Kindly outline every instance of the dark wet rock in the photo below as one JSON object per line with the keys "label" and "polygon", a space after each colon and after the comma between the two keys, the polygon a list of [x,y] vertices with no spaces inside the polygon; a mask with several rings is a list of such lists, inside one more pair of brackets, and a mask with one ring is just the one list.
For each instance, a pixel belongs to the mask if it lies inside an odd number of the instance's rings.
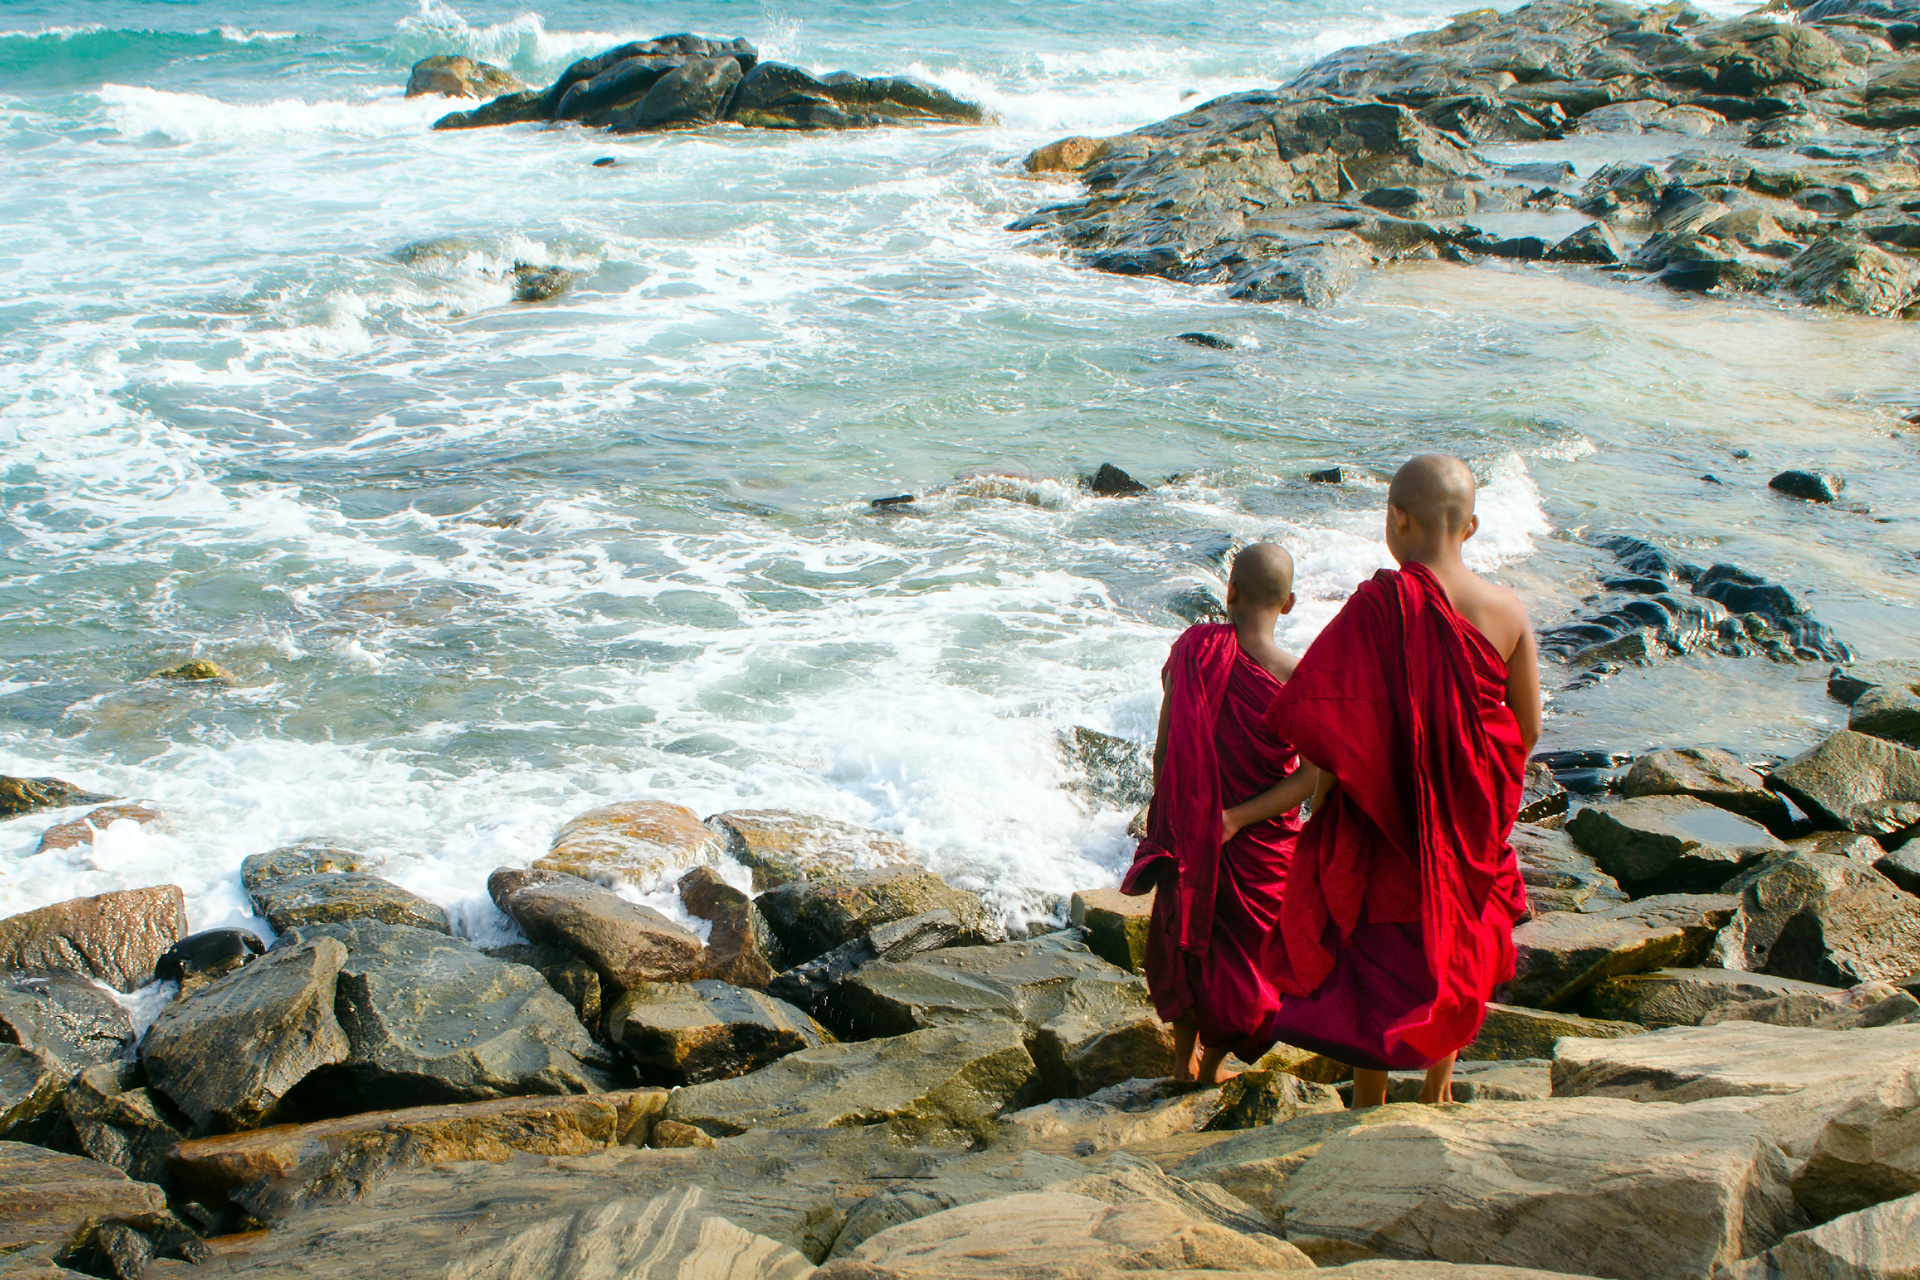
{"label": "dark wet rock", "polygon": [[827,873],[871,870],[887,866],[909,866],[917,864],[910,848],[896,836],[843,822],[785,810],[739,810],[720,813],[707,821],[725,836],[727,855],[751,869],[756,892]]}
{"label": "dark wet rock", "polygon": [[1587,264],[1614,264],[1627,261],[1628,251],[1616,232],[1608,224],[1595,222],[1569,235],[1552,246],[1544,255],[1547,261]]}
{"label": "dark wet rock", "polygon": [[1577,176],[1577,170],[1570,162],[1562,161],[1535,162],[1504,166],[1501,171],[1504,176],[1512,180],[1534,186],[1560,187],[1572,182]]}
{"label": "dark wet rock", "polygon": [[676,1091],[669,1101],[667,1118],[693,1125],[716,1137],[764,1126],[817,1129],[881,1124],[906,1137],[950,1133],[991,1141],[999,1113],[1021,1100],[1035,1069],[1020,1025],[987,1018],[859,1043],[834,1044],[796,1052],[755,1073],[729,1080],[696,1085]]}
{"label": "dark wet rock", "polygon": [[1871,865],[1891,882],[1909,894],[1920,896],[1920,843],[1910,842],[1900,849],[1876,859]]}
{"label": "dark wet rock", "polygon": [[0,1040],[48,1055],[72,1072],[97,1063],[115,1061],[127,1056],[133,1037],[133,1026],[126,1011],[101,987],[72,973],[11,970],[0,974]]}
{"label": "dark wet rock", "polygon": [[[1861,91],[1865,110],[1856,120],[1869,128],[1888,129],[1903,128],[1920,124],[1920,59],[1910,58],[1876,73]],[[1906,43],[1910,47],[1913,42],[1910,38]]]}
{"label": "dark wet rock", "polygon": [[528,303],[547,301],[569,290],[577,278],[577,272],[559,266],[534,264],[516,261],[510,271],[515,301]]}
{"label": "dark wet rock", "polygon": [[1342,469],[1337,467],[1308,472],[1306,478],[1309,482],[1314,483],[1339,485],[1343,483],[1344,477]]}
{"label": "dark wet rock", "polygon": [[62,1105],[69,1070],[51,1055],[12,1043],[0,1043],[0,1141],[46,1145],[53,1141],[65,1116]]}
{"label": "dark wet rock", "polygon": [[1739,898],[1739,908],[1714,943],[1707,963],[1842,988],[1870,980],[1892,980],[1920,970],[1920,900],[1903,892],[1872,867],[1857,860],[1796,851],[1773,855],[1726,887]]}
{"label": "dark wet rock", "polygon": [[1776,834],[1786,833],[1792,823],[1784,802],[1766,787],[1766,779],[1727,752],[1717,749],[1689,748],[1654,752],[1637,759],[1620,784],[1620,793],[1627,798],[1667,795],[1691,796],[1757,822]]}
{"label": "dark wet rock", "polygon": [[1916,291],[1920,289],[1920,270],[1909,262],[1863,241],[1830,234],[1816,242],[1792,260],[1781,286],[1808,304],[1874,316],[1896,316],[1915,302]]}
{"label": "dark wet rock", "polygon": [[705,979],[716,979],[739,986],[764,989],[775,973],[762,946],[768,932],[749,896],[721,880],[710,868],[694,867],[678,883],[678,894],[689,913],[709,923],[709,935],[694,976]]}
{"label": "dark wet rock", "polygon": [[563,946],[531,944],[513,944],[505,946],[481,948],[484,955],[507,963],[526,966],[540,973],[548,983],[575,1011],[584,1027],[595,1032],[602,1027],[605,1008],[611,1003],[609,990],[593,966]]}
{"label": "dark wet rock", "polygon": [[445,910],[385,879],[358,869],[320,870],[302,873],[291,869],[304,865],[316,867],[345,860],[338,851],[321,846],[294,847],[243,861],[242,878],[254,908],[277,931],[365,919],[449,932]]}
{"label": "dark wet rock", "polygon": [[197,1132],[205,1133],[252,1127],[275,1120],[289,1092],[316,1069],[348,1059],[350,1042],[335,1015],[336,977],[349,953],[332,937],[282,942],[263,958],[164,1008],[141,1042],[141,1058],[154,1087],[191,1119]]}
{"label": "dark wet rock", "polygon": [[861,937],[849,941],[805,963],[781,972],[767,986],[768,993],[825,1020],[838,1021],[832,1011],[842,983],[863,967],[878,960],[905,960],[921,953],[967,940],[965,929],[949,910],[935,910],[878,925]]}
{"label": "dark wet rock", "polygon": [[1085,931],[1087,947],[1096,955],[1119,968],[1134,973],[1143,973],[1150,916],[1155,896],[1153,892],[1138,896],[1126,896],[1116,889],[1076,891],[1069,900],[1069,924]]}
{"label": "dark wet rock", "polygon": [[84,1154],[125,1171],[136,1180],[159,1183],[167,1181],[167,1161],[175,1146],[186,1136],[184,1122],[176,1122],[172,1109],[149,1088],[140,1085],[140,1067],[128,1062],[93,1066],[73,1077],[62,1099],[65,1113]]}
{"label": "dark wet rock", "polygon": [[177,942],[159,957],[156,967],[156,978],[179,984],[183,995],[238,968],[265,952],[264,945],[258,935],[247,929],[223,928],[195,933]]}
{"label": "dark wet rock", "polygon": [[1111,463],[1103,463],[1087,482],[1088,489],[1101,496],[1121,496],[1145,492],[1148,488]]}
{"label": "dark wet rock", "polygon": [[761,1068],[797,1050],[828,1044],[832,1038],[803,1011],[767,994],[712,980],[685,984],[652,984],[626,993],[607,1015],[607,1034],[638,1067],[643,1081],[650,1084],[687,1085],[732,1078]]}
{"label": "dark wet rock", "polygon": [[1777,976],[1716,968],[1673,968],[1606,979],[1592,987],[1583,1005],[1597,1017],[1638,1023],[1650,1029],[1698,1025],[1712,1013],[1752,1001],[1787,996],[1810,996],[1826,1003],[1839,993],[1838,989]]}
{"label": "dark wet rock", "polygon": [[1836,734],[1772,771],[1769,784],[1787,795],[1820,825],[1870,835],[1892,843],[1920,823],[1920,752],[1882,739],[1848,730]]}
{"label": "dark wet rock", "polygon": [[608,114],[602,110],[623,103],[636,104],[668,73],[685,65],[690,59],[683,54],[651,52],[618,60],[593,76],[573,82],[559,98],[552,113],[555,120],[582,120],[587,123],[604,124]]}
{"label": "dark wet rock", "polygon": [[1459,1052],[1462,1060],[1527,1061],[1551,1058],[1555,1044],[1563,1037],[1610,1039],[1642,1033],[1646,1029],[1633,1022],[1604,1020],[1489,1002],[1479,1034]]}
{"label": "dark wet rock", "polygon": [[433,130],[457,130],[544,121],[550,119],[545,93],[538,90],[526,90],[500,96],[472,110],[452,112],[436,120],[432,126]]}
{"label": "dark wet rock", "polygon": [[596,158],[592,163],[592,167],[601,168],[608,168],[617,166],[619,162],[616,157],[607,156]]}
{"label": "dark wet rock", "polygon": [[1831,503],[1837,500],[1845,486],[1845,480],[1836,474],[1803,470],[1787,470],[1776,475],[1768,482],[1770,488],[1787,496],[1817,503]]}
{"label": "dark wet rock", "polygon": [[1849,706],[1868,690],[1879,687],[1911,690],[1920,685],[1920,662],[1886,661],[1870,661],[1835,667],[1830,672],[1827,685],[1829,696]]}
{"label": "dark wet rock", "polygon": [[868,504],[869,508],[879,510],[886,510],[904,507],[916,501],[918,495],[910,494],[900,494],[871,499]]}
{"label": "dark wet rock", "polygon": [[1153,776],[1150,747],[1079,725],[1063,730],[1060,736],[1062,748],[1077,777],[1070,786],[1083,795],[1127,809],[1145,806],[1152,798]]}
{"label": "dark wet rock", "polygon": [[904,76],[862,77],[843,71],[824,76],[821,81],[827,92],[840,105],[857,111],[876,123],[984,123],[990,117],[979,105],[960,98],[924,81]]}
{"label": "dark wet rock", "polygon": [[0,1217],[0,1256],[23,1275],[63,1280],[74,1274],[62,1267],[82,1262],[98,1269],[96,1255],[103,1224],[173,1221],[160,1187],[130,1179],[120,1169],[82,1156],[59,1153],[24,1143],[0,1141],[0,1203],[8,1207]]}
{"label": "dark wet rock", "polygon": [[560,871],[500,869],[489,878],[489,891],[497,905],[536,943],[566,947],[593,965],[607,982],[623,989],[649,982],[677,982],[693,977],[702,962],[703,948],[698,938],[654,909],[630,902],[602,886]]}
{"label": "dark wet rock", "polygon": [[22,971],[53,972],[63,970],[93,976],[123,992],[130,992],[152,980],[159,956],[187,933],[184,894],[177,886],[161,885],[70,900],[0,920],[0,967]]}
{"label": "dark wet rock", "polygon": [[954,914],[970,940],[987,940],[1001,935],[977,896],[950,887],[933,872],[916,866],[822,875],[782,885],[763,893],[754,903],[780,941],[790,962],[802,964],[868,932],[876,926],[942,908]]}
{"label": "dark wet rock", "polygon": [[1570,803],[1567,790],[1556,778],[1552,770],[1544,762],[1530,761],[1525,770],[1522,796],[1517,820],[1522,823],[1544,823],[1566,813]]}
{"label": "dark wet rock", "polygon": [[113,800],[112,796],[87,792],[66,781],[55,778],[28,778],[0,776],[0,817],[8,817],[44,809],[90,804],[100,804]]}
{"label": "dark wet rock", "polygon": [[695,127],[716,122],[721,116],[742,76],[739,62],[731,56],[690,60],[664,74],[629,111],[613,110],[606,123],[615,132],[631,132],[680,127]]}
{"label": "dark wet rock", "polygon": [[490,98],[523,90],[527,87],[519,78],[503,68],[457,55],[434,55],[413,64],[406,88],[408,98],[430,94],[458,98]]}
{"label": "dark wet rock", "polygon": [[796,67],[780,63],[762,61],[742,78],[734,94],[732,112],[735,120],[758,127],[795,127],[802,111],[811,111],[816,104],[823,102],[834,105],[825,85],[812,75]]}
{"label": "dark wet rock", "polygon": [[661,801],[631,801],[597,808],[572,819],[559,830],[548,853],[534,864],[539,869],[563,872],[601,883],[646,883],[668,872],[716,862],[725,846],[724,838],[700,822],[698,815],[682,806]]}
{"label": "dark wet rock", "polygon": [[1649,897],[1597,911],[1546,913],[1516,928],[1514,939],[1517,956],[1516,977],[1496,993],[1504,1002],[1549,1009],[1565,1005],[1601,979],[1669,967],[1687,967],[1699,962],[1741,903],[1736,895],[1679,895]]}
{"label": "dark wet rock", "polygon": [[[336,985],[335,1010],[351,1046],[344,1063],[308,1077],[298,1094],[300,1104],[319,1114],[338,1114],[392,1104],[427,1105],[517,1095],[591,1092],[606,1089],[612,1060],[587,1034],[568,1005],[536,971],[488,957],[461,940],[430,931],[360,920],[350,925],[327,925],[283,937],[267,958],[286,946],[332,939],[347,947]],[[239,983],[262,967],[259,961],[222,982]]]}
{"label": "dark wet rock", "polygon": [[[1061,139],[1036,149],[1025,158],[1023,165],[1028,173],[1080,172],[1100,157],[1106,145],[1100,140],[1084,137],[1074,136]],[[1189,335],[1180,335],[1184,340]]]}
{"label": "dark wet rock", "polygon": [[1578,810],[1566,825],[1574,841],[1631,894],[1712,892],[1742,868],[1786,846],[1758,823],[1687,795],[1656,794]]}
{"label": "dark wet rock", "polygon": [[1198,332],[1190,332],[1175,335],[1175,340],[1185,342],[1195,346],[1217,350],[1236,350],[1236,344],[1231,341],[1210,333]]}
{"label": "dark wet rock", "polygon": [[1225,606],[1218,594],[1207,588],[1196,586],[1179,591],[1170,596],[1165,603],[1168,612],[1190,624],[1205,622],[1226,622]]}
{"label": "dark wet rock", "polygon": [[1910,747],[1920,748],[1920,683],[1906,686],[1880,686],[1866,690],[1853,702],[1848,724],[1850,730],[1881,738]]}
{"label": "dark wet rock", "polygon": [[1520,822],[1514,827],[1510,840],[1526,890],[1531,917],[1554,912],[1600,911],[1627,902],[1628,896],[1613,878],[1602,871],[1592,857],[1581,851],[1567,832]]}

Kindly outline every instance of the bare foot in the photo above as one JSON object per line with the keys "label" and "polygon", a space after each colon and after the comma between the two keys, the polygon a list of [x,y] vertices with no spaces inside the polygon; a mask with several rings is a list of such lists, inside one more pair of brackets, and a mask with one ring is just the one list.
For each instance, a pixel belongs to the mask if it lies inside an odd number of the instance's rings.
{"label": "bare foot", "polygon": [[1225,1069],[1224,1063],[1229,1051],[1208,1049],[1201,1056],[1195,1068],[1195,1077],[1198,1083],[1206,1085],[1218,1085],[1242,1073]]}
{"label": "bare foot", "polygon": [[1198,1030],[1198,1020],[1189,1013],[1177,1019],[1171,1024],[1174,1032],[1174,1067],[1172,1079],[1180,1083],[1193,1083],[1197,1078],[1197,1069],[1199,1061]]}

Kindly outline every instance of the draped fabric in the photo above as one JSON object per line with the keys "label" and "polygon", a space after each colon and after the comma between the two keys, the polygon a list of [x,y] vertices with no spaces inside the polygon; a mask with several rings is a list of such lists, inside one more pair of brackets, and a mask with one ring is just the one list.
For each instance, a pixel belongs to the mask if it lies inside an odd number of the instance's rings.
{"label": "draped fabric", "polygon": [[1426,1066],[1467,1044],[1477,1034],[1491,990],[1514,974],[1513,924],[1525,913],[1525,892],[1509,840],[1522,791],[1525,755],[1516,718],[1505,703],[1506,663],[1477,629],[1455,612],[1432,572],[1415,563],[1364,582],[1309,650],[1268,711],[1272,729],[1338,782],[1300,835],[1287,879],[1279,928],[1267,939],[1263,967],[1285,998],[1268,1031],[1278,1038],[1372,1068]]}
{"label": "draped fabric", "polygon": [[1161,776],[1149,811],[1146,838],[1141,841],[1122,891],[1136,895],[1157,889],[1149,930],[1145,972],[1158,1012],[1167,1022],[1192,1012],[1200,1023],[1200,1040],[1209,1047],[1229,1049],[1250,1062],[1271,1044],[1259,1035],[1279,1004],[1278,994],[1260,966],[1262,947],[1279,918],[1282,889],[1300,820],[1298,810],[1245,828],[1222,846],[1220,812],[1270,789],[1298,767],[1294,749],[1273,734],[1264,714],[1282,684],[1240,650],[1231,624],[1203,624],[1189,629],[1174,645],[1164,672],[1170,710]]}

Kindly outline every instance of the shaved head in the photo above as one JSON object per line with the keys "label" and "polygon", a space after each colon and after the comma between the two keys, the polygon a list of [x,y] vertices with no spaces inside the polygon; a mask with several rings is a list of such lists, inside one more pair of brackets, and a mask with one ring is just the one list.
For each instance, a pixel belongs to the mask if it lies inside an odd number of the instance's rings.
{"label": "shaved head", "polygon": [[1255,608],[1277,607],[1284,605],[1291,594],[1294,569],[1292,557],[1285,549],[1273,543],[1262,542],[1252,544],[1240,550],[1233,558],[1228,584],[1237,588],[1238,599]]}
{"label": "shaved head", "polygon": [[1418,525],[1431,531],[1454,535],[1464,530],[1474,514],[1475,481],[1469,467],[1459,457],[1443,454],[1423,454],[1412,458],[1397,471],[1390,485],[1388,498],[1391,505],[1400,508]]}

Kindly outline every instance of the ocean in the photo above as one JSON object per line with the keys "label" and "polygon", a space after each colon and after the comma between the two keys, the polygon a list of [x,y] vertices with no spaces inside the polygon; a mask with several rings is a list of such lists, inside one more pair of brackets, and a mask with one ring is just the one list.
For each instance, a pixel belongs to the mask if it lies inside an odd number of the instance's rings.
{"label": "ocean", "polygon": [[[1015,925],[1058,917],[1071,890],[1115,883],[1131,854],[1127,809],[1077,790],[1059,735],[1076,725],[1147,741],[1178,600],[1220,585],[1220,555],[1244,540],[1277,538],[1298,557],[1300,602],[1281,638],[1303,648],[1355,584],[1383,564],[1383,479],[1413,451],[1458,451],[1483,478],[1474,563],[1520,590],[1542,626],[1567,619],[1612,564],[1591,540],[1625,533],[1783,581],[1863,657],[1920,657],[1915,329],[1748,299],[1682,296],[1575,268],[1429,263],[1382,269],[1326,310],[1230,303],[1216,290],[1090,273],[1007,223],[1076,189],[1024,175],[1018,158],[1062,134],[1114,134],[1230,91],[1274,85],[1332,50],[1438,25],[1455,6],[1429,3],[851,3],[507,4],[10,1],[0,8],[0,264],[0,443],[5,459],[0,590],[0,773],[53,776],[162,807],[164,830],[118,822],[89,847],[35,854],[44,814],[0,822],[0,915],[110,888],[179,883],[196,929],[245,920],[240,859],[309,835],[359,842],[480,941],[510,929],[484,895],[489,871],[539,857],[564,819],[619,799],[804,810],[892,831]],[[401,96],[416,58],[463,52],[543,84],[579,55],[675,30],[735,38],[809,70],[915,74],[987,105],[995,124],[804,135],[732,129],[622,138],[569,127],[430,132],[453,102]],[[1795,752],[1845,720],[1818,663],[1677,656],[1575,689],[1550,665],[1546,749],[1722,745],[1755,759]],[[1652,137],[1497,147],[1498,159],[1570,159],[1587,172],[1630,147],[1651,158],[1702,144]],[[1770,494],[1766,477],[1794,465],[1844,472],[1847,500],[1827,509]],[[574,268],[580,283],[544,304],[512,300],[513,262]],[[1134,499],[1095,498],[1078,481],[1106,461],[1155,486]],[[193,656],[230,668],[230,686],[149,678]],[[1174,341],[1192,330],[1229,339],[1231,351]],[[672,911],[669,884],[633,890]],[[1339,465],[1341,486],[1303,479]]]}

